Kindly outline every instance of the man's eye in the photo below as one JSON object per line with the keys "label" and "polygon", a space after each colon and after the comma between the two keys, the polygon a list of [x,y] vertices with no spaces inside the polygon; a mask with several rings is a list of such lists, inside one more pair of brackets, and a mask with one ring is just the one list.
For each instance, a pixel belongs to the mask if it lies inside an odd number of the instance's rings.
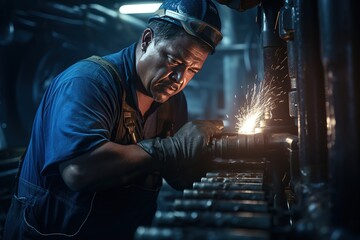
{"label": "man's eye", "polygon": [[199,71],[191,68],[189,68],[189,71],[193,73],[194,74],[195,74]]}
{"label": "man's eye", "polygon": [[171,64],[179,64],[179,62],[174,59],[170,57],[168,57],[168,62]]}

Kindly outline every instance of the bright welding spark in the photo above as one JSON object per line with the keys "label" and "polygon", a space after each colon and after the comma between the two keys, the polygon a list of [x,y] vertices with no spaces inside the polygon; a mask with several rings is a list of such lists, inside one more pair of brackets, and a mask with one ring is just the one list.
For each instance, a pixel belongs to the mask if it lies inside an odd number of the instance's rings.
{"label": "bright welding spark", "polygon": [[239,133],[250,134],[254,132],[258,122],[258,118],[259,120],[261,116],[262,115],[257,113],[259,112],[256,112],[253,114],[248,115],[246,119],[244,119],[244,120],[241,127],[238,132]]}
{"label": "bright welding spark", "polygon": [[272,92],[274,89],[273,87],[272,89],[270,84],[266,85],[262,80],[257,86],[255,83],[253,88],[248,87],[247,92],[245,96],[245,101],[242,107],[238,110],[238,114],[234,116],[239,121],[235,124],[239,134],[251,134],[255,132],[255,128],[259,125],[260,121],[264,115],[265,111],[272,110],[275,104],[272,98]]}

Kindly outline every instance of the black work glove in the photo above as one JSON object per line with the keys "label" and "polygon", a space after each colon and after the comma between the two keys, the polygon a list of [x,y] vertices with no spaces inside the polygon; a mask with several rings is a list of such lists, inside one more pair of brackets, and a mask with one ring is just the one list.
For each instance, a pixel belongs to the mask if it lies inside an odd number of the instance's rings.
{"label": "black work glove", "polygon": [[192,182],[199,178],[202,173],[202,169],[206,166],[206,162],[211,158],[209,146],[210,141],[213,136],[221,133],[223,126],[222,121],[210,120],[197,120],[186,123],[173,137],[163,138],[165,139],[157,138],[140,141],[137,144],[155,159],[159,160],[161,164],[161,174],[171,186],[177,189],[183,189],[191,186]]}

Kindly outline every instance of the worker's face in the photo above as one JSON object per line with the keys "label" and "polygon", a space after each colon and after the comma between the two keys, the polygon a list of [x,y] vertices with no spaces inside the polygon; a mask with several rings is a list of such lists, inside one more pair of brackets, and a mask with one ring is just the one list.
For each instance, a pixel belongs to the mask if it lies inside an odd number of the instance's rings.
{"label": "worker's face", "polygon": [[[181,36],[168,40],[157,39],[156,42],[152,39],[148,42],[145,41],[143,36],[143,46],[145,46],[139,59],[137,66],[137,70],[144,87],[148,94],[157,102],[164,102],[174,95],[180,92],[189,82],[193,77],[202,67],[205,61],[208,56],[209,52],[200,48],[192,38],[186,36],[180,37]],[[149,33],[152,34],[151,29]]]}

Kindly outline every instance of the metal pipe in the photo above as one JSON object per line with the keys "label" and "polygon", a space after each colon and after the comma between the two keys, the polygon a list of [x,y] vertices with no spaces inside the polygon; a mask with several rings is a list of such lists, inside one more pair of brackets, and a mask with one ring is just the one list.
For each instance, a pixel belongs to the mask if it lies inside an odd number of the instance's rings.
{"label": "metal pipe", "polygon": [[231,158],[256,157],[265,157],[271,154],[285,154],[290,151],[297,152],[297,136],[287,133],[262,133],[248,134],[228,133],[224,133],[220,136],[212,138],[210,146],[211,150],[212,156],[226,159]]}
{"label": "metal pipe", "polygon": [[345,235],[342,231],[352,232],[359,234],[360,216],[360,161],[359,163],[360,155],[358,148],[360,144],[360,112],[359,108],[360,102],[359,92],[360,92],[359,76],[360,34],[357,29],[360,22],[360,17],[357,10],[356,1],[319,0],[318,3],[320,27],[321,47],[322,53],[321,57],[324,70],[326,94],[328,131],[327,132],[330,173],[330,181],[332,189],[331,196],[333,203],[331,221],[335,228],[344,229],[337,232],[339,238],[347,239],[354,238]]}
{"label": "metal pipe", "polygon": [[280,38],[278,25],[279,13],[283,3],[279,0],[263,0],[261,6],[259,13],[261,35],[263,48],[264,76],[265,85],[270,86],[271,92],[271,97],[275,100],[274,108],[269,110],[270,119],[267,119],[267,126],[285,126],[294,125],[289,113],[288,94],[291,89],[287,63],[287,54],[286,43]]}
{"label": "metal pipe", "polygon": [[286,41],[287,47],[287,55],[288,71],[291,85],[291,89],[289,93],[289,115],[295,119],[294,123],[297,127],[298,123],[297,95],[296,78],[296,47],[294,41],[294,29],[295,13],[293,4],[293,0],[284,0],[284,5],[281,9],[279,20],[279,34],[282,40]]}
{"label": "metal pipe", "polygon": [[262,133],[252,134],[251,135],[234,133],[223,133],[220,137],[212,139],[211,144],[211,151],[213,156],[227,159],[228,158],[234,158],[245,157],[258,156],[263,154],[265,142],[264,136]]}
{"label": "metal pipe", "polygon": [[308,184],[314,184],[326,182],[328,177],[327,164],[326,135],[326,119],[325,108],[324,77],[322,73],[322,67],[320,59],[319,38],[318,32],[319,32],[316,1],[294,0],[294,5],[295,17],[294,26],[295,30],[294,37],[295,44],[297,51],[295,55],[296,59],[296,83],[298,91],[298,100],[299,122],[298,126],[299,142],[299,152],[301,175],[303,183]]}

